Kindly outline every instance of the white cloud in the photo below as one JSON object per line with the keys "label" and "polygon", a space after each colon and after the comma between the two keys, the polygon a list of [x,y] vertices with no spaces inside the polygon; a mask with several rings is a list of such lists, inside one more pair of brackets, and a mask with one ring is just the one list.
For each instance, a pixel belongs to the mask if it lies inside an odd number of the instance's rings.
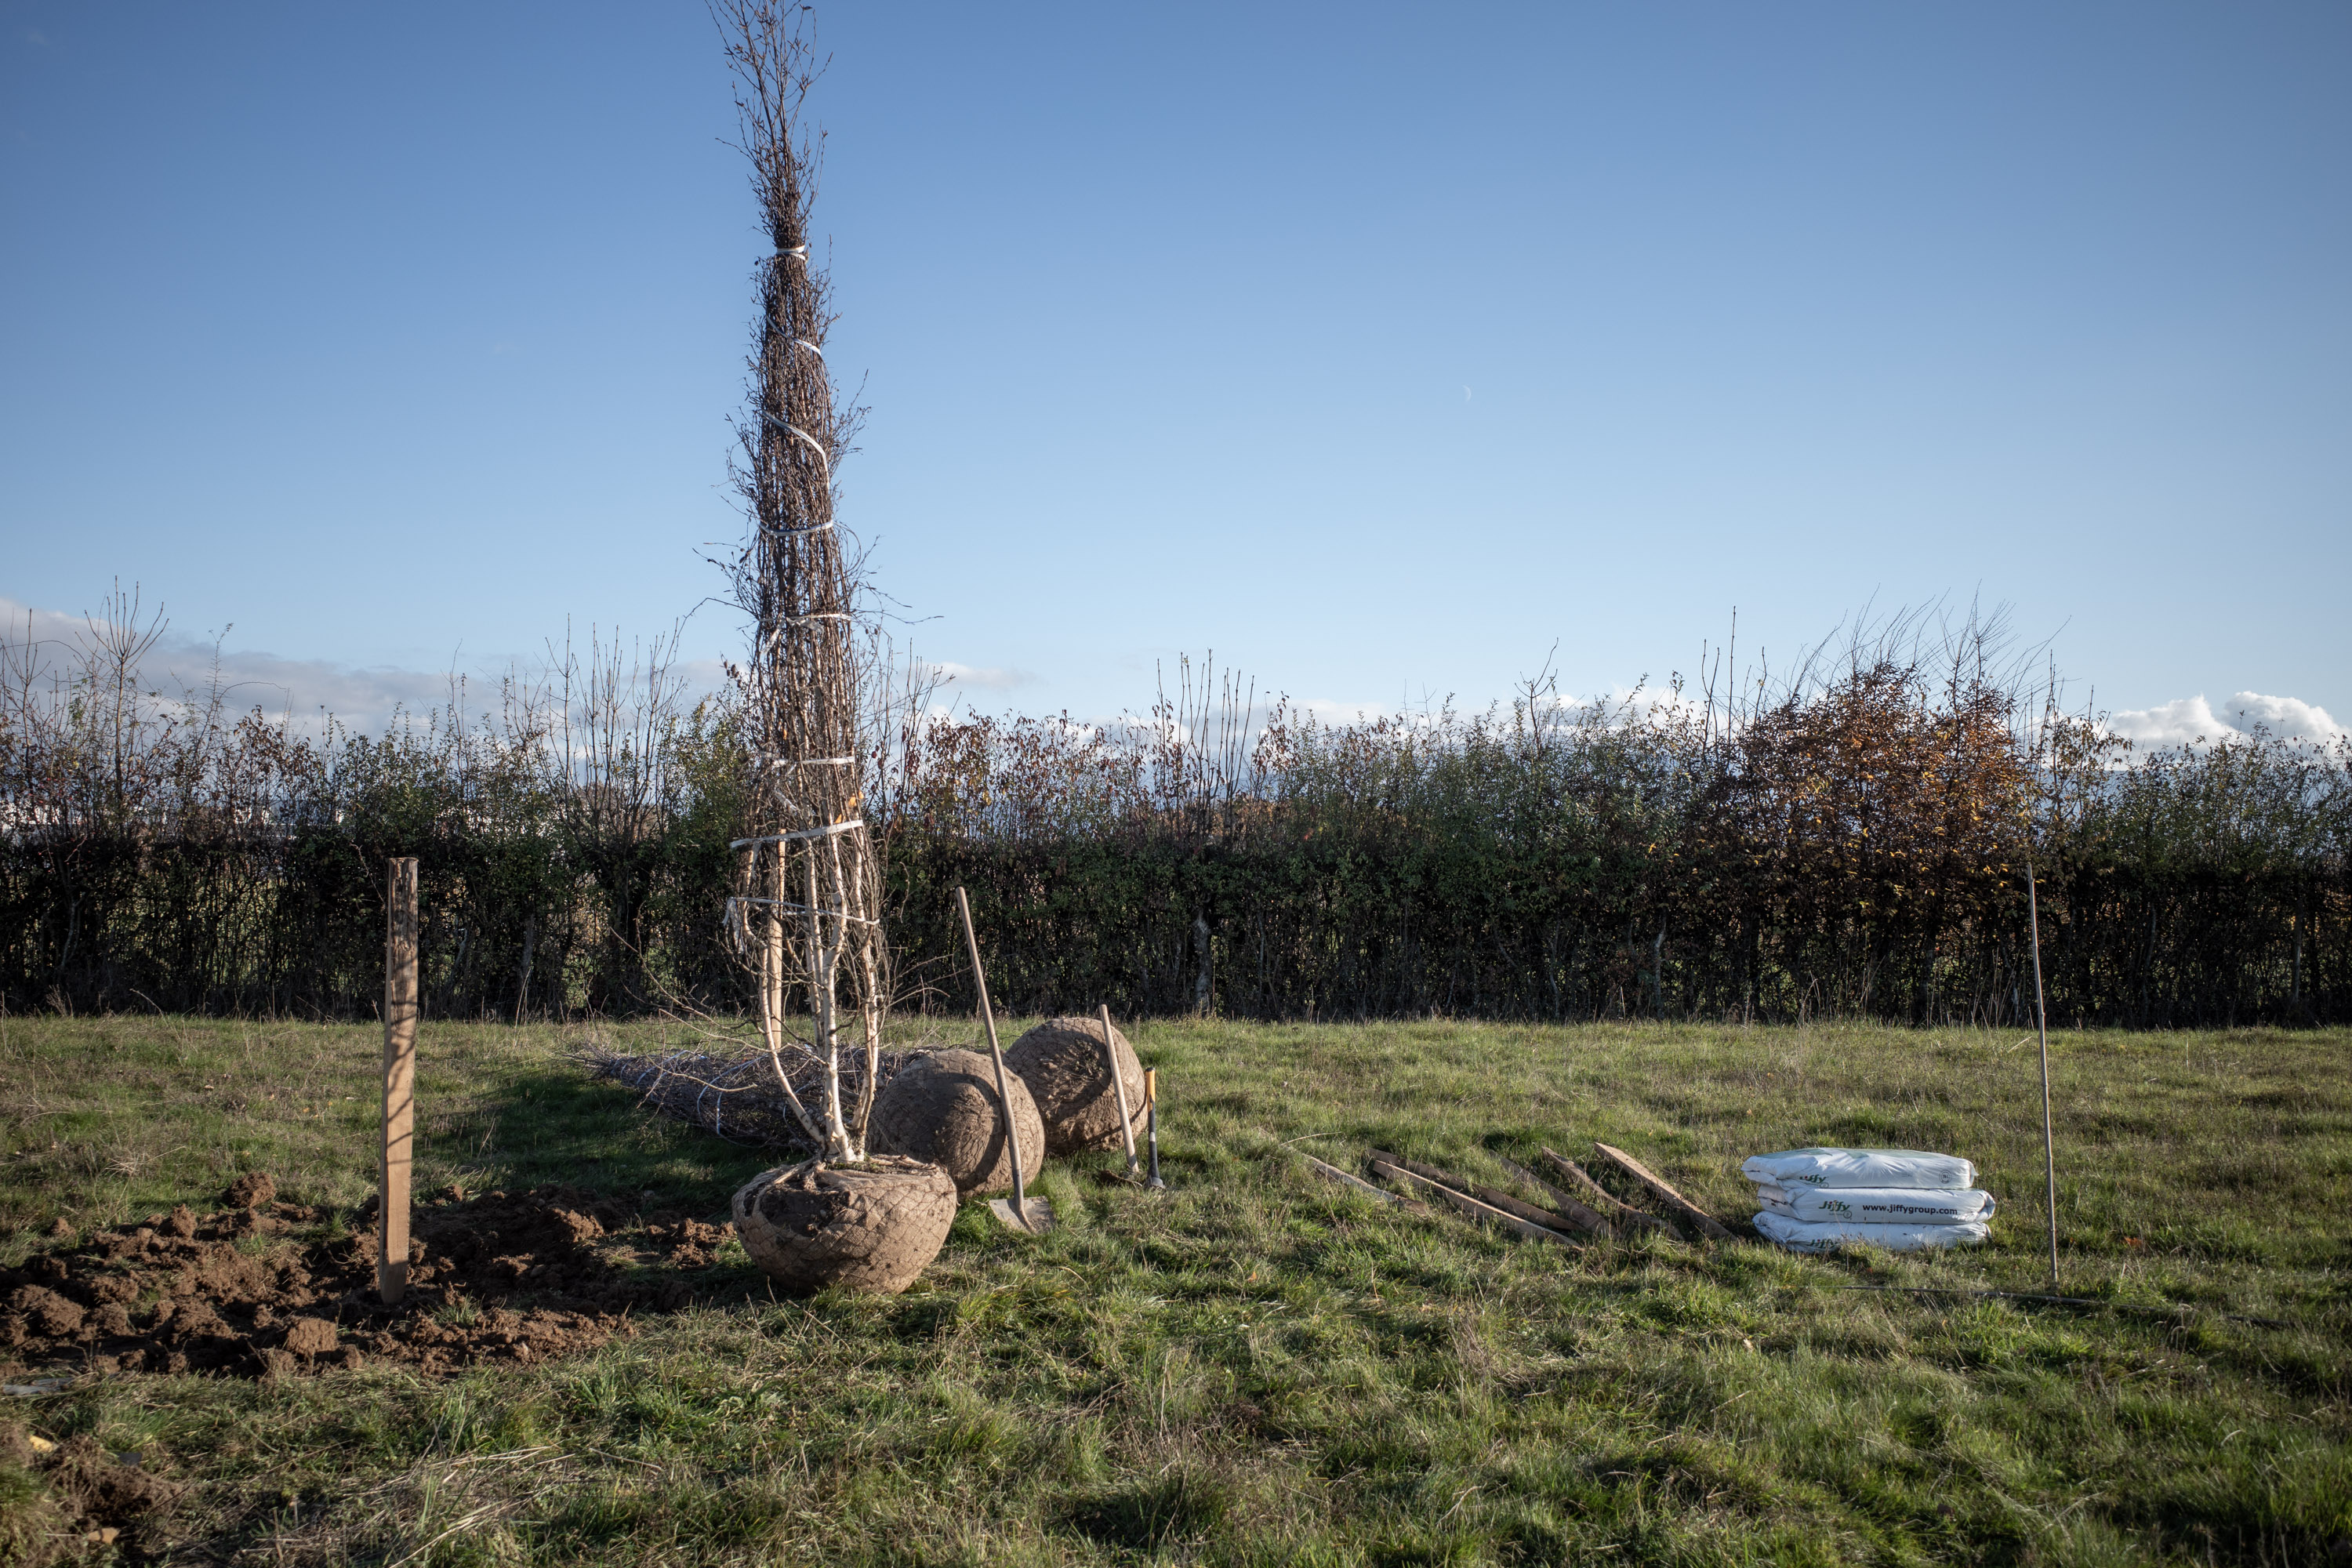
{"label": "white cloud", "polygon": [[1331,725],[1370,721],[1396,715],[1401,710],[1390,705],[1368,702],[1352,702],[1324,699],[1291,699],[1289,705],[1294,713],[1310,716],[1319,724]]}
{"label": "white cloud", "polygon": [[2346,727],[2334,721],[2325,710],[2297,699],[2263,695],[2242,690],[2231,695],[2225,710],[2236,729],[2249,730],[2259,724],[2277,737],[2327,742],[2347,734]]}
{"label": "white cloud", "polygon": [[2140,749],[2161,749],[2205,743],[2231,732],[2201,694],[2145,710],[2117,711],[2108,717],[2107,729]]}
{"label": "white cloud", "polygon": [[2206,744],[2263,728],[2277,738],[2330,742],[2347,733],[2323,709],[2300,700],[2242,691],[2232,694],[2219,713],[2201,693],[2144,710],[2120,711],[2108,716],[2109,731],[2132,742],[2137,750],[2154,750]]}
{"label": "white cloud", "polygon": [[1704,705],[1696,695],[1664,687],[1646,686],[1635,688],[1620,685],[1613,687],[1608,698],[1592,705],[1611,713],[1622,713],[1626,719],[1654,722],[1699,718],[1704,715]]}

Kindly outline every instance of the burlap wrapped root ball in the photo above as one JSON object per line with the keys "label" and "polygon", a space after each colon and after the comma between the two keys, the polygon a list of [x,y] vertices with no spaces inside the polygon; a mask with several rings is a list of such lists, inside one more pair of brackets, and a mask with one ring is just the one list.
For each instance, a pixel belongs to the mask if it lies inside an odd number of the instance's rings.
{"label": "burlap wrapped root ball", "polygon": [[885,1154],[843,1168],[818,1159],[762,1173],[737,1192],[730,1205],[737,1234],[754,1262],[782,1289],[802,1295],[828,1287],[893,1295],[906,1289],[938,1254],[952,1225],[959,1202],[954,1184],[938,1165]]}
{"label": "burlap wrapped root ball", "polygon": [[[1052,1017],[1024,1033],[1007,1053],[1007,1063],[1026,1084],[1045,1122],[1048,1155],[1061,1156],[1083,1151],[1122,1147],[1118,1102],[1103,1047],[1103,1026],[1100,1018]],[[1113,1026],[1109,1037],[1126,1088],[1128,1109],[1134,1135],[1140,1140],[1145,1129],[1143,1069],[1125,1037]]]}
{"label": "burlap wrapped root ball", "polygon": [[[892,1077],[877,1098],[868,1128],[873,1148],[936,1163],[947,1173],[961,1196],[1011,1188],[1012,1164],[1005,1143],[992,1060],[974,1051],[953,1049],[917,1057]],[[1008,1065],[1006,1086],[1025,1181],[1034,1180],[1046,1154],[1045,1127],[1027,1087]]]}

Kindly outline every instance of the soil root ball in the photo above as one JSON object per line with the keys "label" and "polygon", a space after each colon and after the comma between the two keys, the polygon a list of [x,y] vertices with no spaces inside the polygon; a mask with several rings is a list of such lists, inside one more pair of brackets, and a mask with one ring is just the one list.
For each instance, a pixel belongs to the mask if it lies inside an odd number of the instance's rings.
{"label": "soil root ball", "polygon": [[[1007,1053],[1007,1063],[1025,1082],[1045,1122],[1048,1154],[1061,1156],[1084,1151],[1121,1147],[1118,1102],[1103,1049],[1102,1024],[1099,1019],[1064,1016],[1048,1019],[1024,1033]],[[1138,1058],[1124,1037],[1114,1026],[1110,1037],[1125,1085],[1131,1127],[1139,1140],[1144,1131],[1144,1075]]]}
{"label": "soil root ball", "polygon": [[[992,1060],[973,1051],[945,1050],[915,1059],[892,1078],[877,1098],[869,1126],[874,1149],[933,1163],[944,1169],[961,1196],[1011,1188],[1012,1163],[1005,1147]],[[1008,1062],[1006,1089],[1017,1133],[1024,1179],[1034,1179],[1046,1155],[1046,1131],[1029,1089]]]}
{"label": "soil root ball", "polygon": [[748,1254],[776,1284],[795,1294],[830,1287],[893,1295],[908,1288],[939,1252],[954,1221],[958,1198],[953,1183],[937,1164],[886,1154],[844,1168],[815,1160],[763,1173],[738,1191],[731,1203],[735,1228]]}

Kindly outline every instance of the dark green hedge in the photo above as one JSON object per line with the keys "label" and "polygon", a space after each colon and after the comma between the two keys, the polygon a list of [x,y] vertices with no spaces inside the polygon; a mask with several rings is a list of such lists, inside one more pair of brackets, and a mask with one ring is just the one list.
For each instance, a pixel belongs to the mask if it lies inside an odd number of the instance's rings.
{"label": "dark green hedge", "polygon": [[[932,721],[898,739],[866,797],[890,882],[890,922],[908,1006],[968,1009],[950,890],[971,888],[1000,1005],[1022,1013],[1110,1005],[1123,1016],[1213,1009],[1265,1018],[1858,1016],[2016,1026],[2031,1005],[2023,869],[2038,865],[2053,1019],[2156,1026],[2352,1019],[2352,915],[2346,752],[2257,738],[2133,761],[2080,721],[2021,726],[1997,693],[1928,690],[1907,670],[1878,668],[1730,723],[1548,709],[1324,729],[1275,718],[1216,756],[1167,719],[1122,737],[1024,721]],[[579,1016],[739,1005],[742,976],[719,931],[742,762],[720,709],[706,707],[586,767],[533,731],[298,739],[254,721],[192,744],[161,729],[111,745],[68,712],[2,731],[6,836],[0,843],[0,998],[10,1011],[141,1009],[367,1018],[380,994],[383,861],[397,853],[421,859],[427,1013],[440,1016]]]}

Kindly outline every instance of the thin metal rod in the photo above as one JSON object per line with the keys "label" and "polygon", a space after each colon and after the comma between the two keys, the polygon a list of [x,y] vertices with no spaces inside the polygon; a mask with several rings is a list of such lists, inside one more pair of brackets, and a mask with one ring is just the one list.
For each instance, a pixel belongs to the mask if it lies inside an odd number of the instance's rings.
{"label": "thin metal rod", "polygon": [[2030,858],[2027,863],[2030,923],[2037,1006],[2037,1028],[2040,1043],[2042,1110],[2045,1140],[2045,1170],[2050,1254],[2050,1276],[2053,1293],[2059,1288],[2058,1219],[2054,1169],[2054,1139],[2053,1130],[2049,1051],[2046,1023],[2046,1006],[2038,932],[2038,896],[2032,866]]}
{"label": "thin metal rod", "polygon": [[1149,1154],[1149,1178],[1146,1184],[1149,1190],[1165,1190],[1166,1184],[1160,1174],[1157,1127],[1156,1068],[1147,1068],[1145,1074],[1145,1094],[1147,1112],[1147,1133]]}
{"label": "thin metal rod", "polygon": [[975,932],[964,889],[959,885],[956,890],[957,905],[967,941],[981,1009],[991,1049],[1012,1174],[1013,1195],[1010,1204],[1025,1226],[1029,1222],[1024,1205],[1024,1186],[1015,1120],[1010,1102],[1006,1069],[994,1024]]}
{"label": "thin metal rod", "polygon": [[1138,1163],[1129,1104],[1124,1089],[1123,1075],[1116,1049],[1110,1017],[1107,1005],[1100,1005],[1100,1010],[1105,1052],[1116,1092],[1128,1172],[1130,1177],[1137,1173]]}

